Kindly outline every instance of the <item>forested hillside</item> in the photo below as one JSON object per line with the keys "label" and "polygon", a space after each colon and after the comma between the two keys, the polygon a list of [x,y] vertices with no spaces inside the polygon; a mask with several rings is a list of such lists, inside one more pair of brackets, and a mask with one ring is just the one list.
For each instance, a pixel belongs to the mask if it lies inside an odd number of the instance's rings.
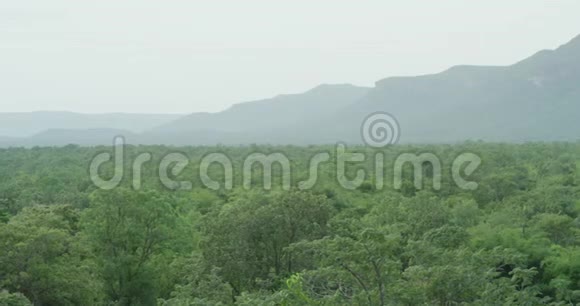
{"label": "forested hillside", "polygon": [[[131,184],[131,163],[125,163],[126,174],[119,188],[106,191],[95,188],[89,176],[89,163],[97,153],[113,150],[107,147],[90,148],[74,146],[56,148],[0,149],[0,305],[295,305],[574,305],[580,303],[580,184],[577,168],[580,154],[580,143],[493,144],[472,142],[455,145],[392,146],[385,149],[385,189],[375,188],[376,171],[369,161],[377,151],[362,147],[349,149],[366,153],[368,162],[349,165],[349,176],[361,167],[374,174],[356,190],[344,190],[336,181],[334,163],[322,163],[317,184],[311,190],[281,190],[279,178],[274,179],[274,189],[265,192],[257,183],[251,190],[242,189],[241,178],[236,174],[233,189],[209,190],[199,182],[199,161],[209,152],[222,152],[234,160],[234,169],[241,169],[241,161],[252,152],[284,152],[291,161],[293,183],[308,178],[307,162],[314,154],[332,147],[253,146],[243,147],[179,147],[148,146],[126,147],[126,158],[148,151],[154,159],[144,167],[142,187],[136,191]],[[441,190],[432,187],[429,166],[424,169],[427,178],[419,191],[413,184],[413,168],[405,168],[402,189],[392,188],[392,162],[400,153],[429,152],[438,156],[444,166]],[[178,150],[192,161],[177,178],[194,182],[191,190],[173,191],[163,187],[157,174],[160,158]],[[468,179],[478,183],[477,190],[464,190],[454,186],[449,169],[452,160],[462,152],[473,152],[484,162]],[[223,179],[223,169],[211,167],[210,176]],[[260,172],[256,171],[253,182],[260,183]],[[103,169],[104,175],[112,173],[113,167]]]}

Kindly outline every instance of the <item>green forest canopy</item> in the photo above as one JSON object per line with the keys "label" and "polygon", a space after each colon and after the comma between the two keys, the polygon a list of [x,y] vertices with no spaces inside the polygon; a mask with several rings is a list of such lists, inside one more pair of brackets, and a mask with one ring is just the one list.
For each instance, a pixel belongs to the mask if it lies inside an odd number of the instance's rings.
{"label": "green forest canopy", "polygon": [[[292,162],[294,181],[308,178],[308,158],[327,147],[291,147],[252,146],[242,147],[182,147],[146,146],[128,147],[127,157],[150,151],[154,161],[144,168],[142,190],[132,190],[130,176],[126,176],[121,187],[109,191],[97,190],[88,176],[89,161],[105,148],[64,147],[0,150],[0,305],[346,305],[573,305],[580,302],[580,191],[577,167],[580,155],[580,143],[492,144],[471,142],[455,145],[426,145],[392,146],[383,151],[389,160],[404,152],[432,152],[447,165],[459,154],[469,151],[478,154],[484,162],[470,178],[480,185],[475,191],[455,187],[446,170],[441,190],[434,190],[427,179],[421,191],[414,187],[411,169],[406,169],[405,182],[400,190],[389,188],[376,190],[371,180],[354,191],[344,190],[338,185],[332,164],[323,165],[318,183],[311,191],[281,190],[275,178],[273,191],[259,189],[243,190],[238,176],[232,190],[207,190],[197,178],[199,160],[209,152],[223,152],[239,163],[251,152],[284,152]],[[194,183],[191,191],[171,191],[162,186],[157,176],[156,161],[173,150],[186,154],[192,161],[180,176]],[[210,171],[217,179],[224,174],[217,166]],[[362,167],[374,172],[368,162],[351,168]],[[374,151],[359,148],[370,156]]]}

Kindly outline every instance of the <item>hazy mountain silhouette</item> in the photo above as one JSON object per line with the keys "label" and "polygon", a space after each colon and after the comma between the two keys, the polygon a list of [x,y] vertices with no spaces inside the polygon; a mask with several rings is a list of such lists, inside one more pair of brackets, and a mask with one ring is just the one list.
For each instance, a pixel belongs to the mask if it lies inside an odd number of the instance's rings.
{"label": "hazy mountain silhouette", "polygon": [[580,35],[567,44],[553,51],[542,51],[511,66],[499,67],[457,66],[438,74],[414,77],[396,78],[388,78],[377,82],[375,88],[363,99],[342,114],[342,120],[351,120],[349,129],[359,125],[363,117],[374,111],[386,111],[394,115],[399,121],[402,130],[401,141],[434,142],[479,139],[494,141],[574,140],[579,139],[580,117]]}
{"label": "hazy mountain silhouette", "polygon": [[[130,136],[131,142],[147,144],[245,144],[252,143],[299,144],[344,142],[360,143],[360,125],[366,116],[377,111],[387,112],[395,116],[401,127],[401,142],[452,142],[473,139],[492,141],[542,141],[565,140],[574,141],[580,139],[580,40],[580,36],[555,50],[545,50],[510,66],[457,66],[436,74],[411,77],[392,77],[377,81],[374,88],[363,88],[350,85],[322,85],[301,94],[283,95],[268,99],[238,104],[220,113],[194,113],[169,122],[162,122],[142,133]],[[102,140],[93,132],[77,132],[52,131],[50,137],[41,134],[27,140],[9,140],[16,146],[19,141],[28,145],[35,142],[60,144],[83,140],[83,134],[90,135],[93,142]],[[138,132],[132,122],[131,129],[118,123],[117,125],[104,125],[100,128],[115,128]],[[98,132],[110,137],[111,130]],[[112,139],[107,139],[104,144],[112,143]]]}
{"label": "hazy mountain silhouette", "polygon": [[[271,109],[275,107],[279,98],[251,103],[241,104],[221,113],[213,114],[195,114],[169,124],[149,135],[152,142],[159,142],[164,130],[171,131],[170,141],[193,144],[224,143],[288,143],[295,144],[345,142],[360,143],[360,125],[369,114],[379,111],[391,113],[401,125],[401,142],[452,142],[473,139],[481,139],[491,141],[531,141],[576,140],[580,138],[580,78],[580,35],[556,50],[544,50],[524,60],[509,66],[456,66],[437,74],[412,77],[391,77],[378,81],[373,89],[361,89],[351,92],[354,88],[346,85],[325,87],[325,94],[309,100],[310,92],[292,96],[292,101],[286,100],[287,107],[280,108],[282,115],[272,115]],[[338,100],[332,97],[345,95],[345,91],[351,93],[346,99]],[[198,137],[205,132],[211,137]]]}
{"label": "hazy mountain silhouette", "polygon": [[359,100],[369,92],[370,88],[359,87],[347,84],[338,85],[321,85],[304,93],[281,95],[268,99],[237,104],[222,112],[216,113],[195,113],[154,129],[143,135],[138,139],[143,143],[162,143],[183,144],[213,144],[217,143],[230,144],[295,142],[290,140],[288,133],[292,134],[296,127],[305,122],[315,122],[322,118],[336,115],[343,109]]}
{"label": "hazy mountain silhouette", "polygon": [[144,131],[179,118],[182,115],[166,114],[133,114],[119,113],[97,114],[83,114],[70,112],[42,111],[37,112],[7,113],[0,113],[0,136],[5,137],[20,137],[31,136],[50,129],[66,129],[77,130],[98,129],[102,128],[126,130],[136,133]]}
{"label": "hazy mountain silhouette", "polygon": [[211,130],[227,132],[237,132],[260,131],[273,128],[293,127],[297,122],[307,120],[314,120],[331,112],[336,112],[358,100],[368,92],[369,88],[358,87],[347,84],[341,85],[321,85],[301,94],[294,94],[280,95],[273,98],[237,104],[222,112],[216,113],[195,113],[155,129],[155,131],[161,132],[170,131]]}
{"label": "hazy mountain silhouette", "polygon": [[23,146],[27,147],[38,146],[64,146],[70,144],[75,144],[85,146],[90,146],[106,144],[113,145],[113,139],[117,136],[122,136],[129,142],[133,141],[136,137],[134,133],[126,130],[110,129],[86,129],[82,130],[62,129],[49,129],[30,137],[20,138],[0,138],[0,146]]}

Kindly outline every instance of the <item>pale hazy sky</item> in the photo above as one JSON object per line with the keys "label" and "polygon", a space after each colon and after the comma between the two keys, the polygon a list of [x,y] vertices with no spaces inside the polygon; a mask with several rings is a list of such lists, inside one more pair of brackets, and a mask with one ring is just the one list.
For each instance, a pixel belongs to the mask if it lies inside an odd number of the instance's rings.
{"label": "pale hazy sky", "polygon": [[348,83],[371,86],[378,80],[387,76],[433,73],[457,64],[508,65],[542,49],[558,47],[580,33],[580,1],[575,0],[411,1],[364,1],[310,0],[276,1],[270,0],[148,1],[101,0],[97,1],[63,0],[0,0],[0,112],[47,110],[63,110],[90,113],[117,112],[164,113],[187,113],[199,111],[218,111],[238,102],[270,97],[278,94],[302,92],[321,83]]}

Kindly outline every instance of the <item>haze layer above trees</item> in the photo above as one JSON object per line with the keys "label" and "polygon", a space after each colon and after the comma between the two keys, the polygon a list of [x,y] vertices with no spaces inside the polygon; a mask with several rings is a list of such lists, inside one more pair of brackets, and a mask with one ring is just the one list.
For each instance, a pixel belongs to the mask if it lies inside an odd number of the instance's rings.
{"label": "haze layer above trees", "polygon": [[[0,146],[62,145],[72,143],[87,145],[111,143],[113,136],[122,134],[129,142],[143,144],[177,144],[181,145],[270,143],[275,144],[301,144],[345,142],[360,143],[360,124],[368,114],[379,111],[388,112],[398,120],[402,131],[401,142],[453,142],[471,139],[491,141],[577,141],[580,128],[580,56],[580,35],[568,43],[555,50],[545,50],[510,66],[457,66],[436,74],[412,77],[392,77],[377,81],[374,88],[364,88],[346,84],[338,85],[322,85],[301,94],[283,95],[268,99],[238,104],[220,113],[195,113],[184,116],[162,115],[91,115],[43,113],[23,114],[0,114]],[[37,135],[22,138],[33,132]]]}

